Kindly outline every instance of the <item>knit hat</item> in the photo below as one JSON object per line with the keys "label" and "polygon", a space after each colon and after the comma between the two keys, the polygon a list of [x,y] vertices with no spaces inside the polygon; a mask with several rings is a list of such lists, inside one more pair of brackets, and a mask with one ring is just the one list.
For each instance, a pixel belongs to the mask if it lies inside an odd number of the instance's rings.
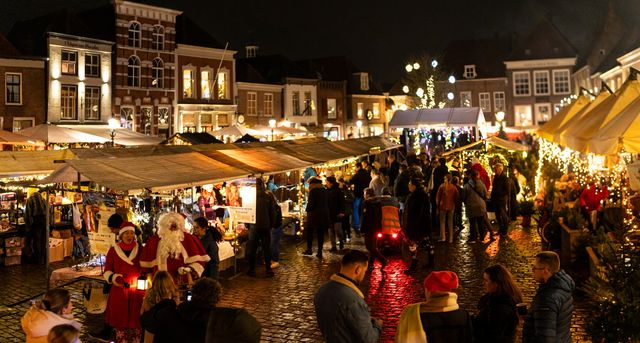
{"label": "knit hat", "polygon": [[120,229],[118,233],[118,236],[120,236],[124,233],[128,231],[131,231],[135,233],[135,226],[133,223],[129,222],[123,222],[120,227]]}
{"label": "knit hat", "polygon": [[454,289],[458,288],[458,277],[456,273],[451,271],[432,271],[425,279],[423,285],[425,289],[431,293],[440,292],[449,292]]}

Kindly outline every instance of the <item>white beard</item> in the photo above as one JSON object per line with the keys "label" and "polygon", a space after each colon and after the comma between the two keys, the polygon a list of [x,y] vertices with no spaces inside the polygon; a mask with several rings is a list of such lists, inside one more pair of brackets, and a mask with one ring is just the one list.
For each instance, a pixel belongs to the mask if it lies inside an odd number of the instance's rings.
{"label": "white beard", "polygon": [[182,230],[177,230],[173,231],[169,230],[160,230],[157,235],[161,238],[158,244],[158,250],[159,256],[163,261],[167,258],[173,258],[178,259],[182,253],[183,247],[182,242],[184,238],[184,234]]}

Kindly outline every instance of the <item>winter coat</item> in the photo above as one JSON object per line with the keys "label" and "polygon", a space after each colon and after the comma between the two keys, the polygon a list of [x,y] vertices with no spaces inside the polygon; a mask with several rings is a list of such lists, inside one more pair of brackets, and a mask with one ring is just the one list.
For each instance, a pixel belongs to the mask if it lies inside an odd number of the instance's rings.
{"label": "winter coat", "polygon": [[455,210],[456,204],[458,197],[458,191],[456,186],[450,183],[443,183],[438,190],[436,200],[438,205],[438,209],[442,211],[451,211]]}
{"label": "winter coat", "polygon": [[345,213],[345,197],[343,192],[338,185],[335,185],[327,190],[327,194],[330,220],[333,223],[339,222],[343,219],[337,215]]}
{"label": "winter coat", "polygon": [[417,241],[427,236],[431,232],[430,222],[429,197],[422,187],[417,187],[414,192],[410,193],[405,203],[402,219],[403,232],[407,238],[413,241]]}
{"label": "winter coat", "polygon": [[410,177],[408,171],[403,171],[405,172],[401,172],[395,180],[394,187],[394,195],[400,199],[404,200],[409,193],[408,186],[409,180],[410,182]]}
{"label": "winter coat", "polygon": [[273,197],[264,190],[257,190],[256,197],[256,215],[255,224],[252,225],[253,227],[261,229],[270,229],[274,227],[276,217],[275,208]]}
{"label": "winter coat", "polygon": [[503,204],[507,203],[511,188],[509,179],[504,172],[499,175],[495,175],[493,181],[493,188],[491,192],[491,198],[492,202]]}
{"label": "winter coat", "polygon": [[206,263],[204,272],[203,272],[202,276],[209,277],[213,276],[216,272],[215,271],[220,262],[219,257],[219,250],[218,243],[214,240],[213,233],[209,230],[218,230],[214,228],[206,230],[206,234],[199,238],[207,254],[211,259],[210,261]]}
{"label": "winter coat", "polygon": [[502,294],[489,293],[482,296],[479,301],[478,306],[479,311],[474,322],[474,332],[475,342],[480,343],[514,343],[516,331],[519,322],[519,318],[516,309],[516,304],[510,296]]}
{"label": "winter coat", "polygon": [[376,196],[363,201],[362,205],[361,222],[361,232],[365,234],[379,232],[381,229],[381,209],[380,204]]}
{"label": "winter coat", "polygon": [[232,308],[216,307],[211,311],[206,329],[205,343],[259,343],[261,336],[261,324],[250,314],[246,310],[238,308]]}
{"label": "winter coat", "polygon": [[489,189],[491,185],[490,179],[488,173],[480,163],[476,163],[471,166],[471,170],[476,170],[479,174],[480,179],[485,186],[486,189]]}
{"label": "winter coat", "polygon": [[463,194],[462,199],[465,205],[466,214],[468,218],[473,218],[480,217],[485,215],[487,211],[485,202],[487,191],[482,181],[470,180],[463,188]]}
{"label": "winter coat", "polygon": [[340,274],[334,274],[329,281],[320,287],[316,293],[314,303],[318,325],[325,341],[331,343],[372,343],[378,341],[382,328],[372,321],[369,308],[364,299],[364,295],[351,280]]}
{"label": "winter coat", "polygon": [[360,167],[356,173],[349,181],[350,184],[354,185],[354,196],[357,198],[363,198],[364,189],[368,187],[371,181],[371,177],[369,173],[364,169]]}
{"label": "winter coat", "polygon": [[315,227],[328,228],[331,222],[329,216],[330,216],[329,212],[327,192],[323,187],[312,188],[309,194],[306,209],[308,227]]}
{"label": "winter coat", "polygon": [[24,315],[21,320],[21,324],[22,328],[25,333],[27,343],[46,343],[48,334],[51,328],[58,325],[67,324],[74,326],[76,329],[80,330],[81,324],[72,319],[66,318],[53,312],[42,309],[35,305],[33,305]]}
{"label": "winter coat", "polygon": [[400,318],[396,332],[395,343],[466,343],[472,341],[472,329],[473,329],[471,317],[467,311],[458,307],[457,300],[457,295],[452,292],[435,293],[425,302],[408,305],[403,311]]}
{"label": "winter coat", "polygon": [[[136,285],[141,269],[139,263],[139,252],[142,247],[135,243],[131,250],[122,250],[126,245],[121,242],[111,247],[108,252],[106,258],[104,277],[106,281],[112,285],[107,302],[107,306],[105,316],[105,321],[114,328],[122,329],[126,328],[139,329],[139,315],[144,296],[144,291],[136,289]],[[114,280],[123,285],[123,286],[115,285]],[[130,287],[124,287],[124,283],[130,284]]]}
{"label": "winter coat", "polygon": [[369,188],[373,189],[375,196],[381,196],[382,194],[382,190],[385,186],[385,185],[380,176],[376,176],[371,179],[369,186]]}
{"label": "winter coat", "polygon": [[210,305],[198,302],[186,301],[177,306],[174,300],[170,299],[164,299],[145,312],[140,317],[140,321],[144,329],[149,332],[154,334],[154,342],[158,343],[167,342],[204,342],[205,338],[207,325],[212,308]]}
{"label": "winter coat", "polygon": [[389,183],[390,185],[394,185],[396,179],[399,174],[400,170],[400,163],[396,160],[394,160],[389,166],[387,172],[388,177],[389,179]]}
{"label": "winter coat", "polygon": [[434,195],[435,195],[439,188],[444,182],[445,175],[448,173],[448,169],[446,165],[440,165],[434,169],[432,177],[433,177],[433,187],[431,190]]}
{"label": "winter coat", "polygon": [[560,270],[539,287],[533,300],[524,322],[523,333],[523,343],[553,342],[554,343],[568,343],[572,341],[570,332],[573,307],[573,300],[572,293],[575,289],[575,284],[571,277],[563,270]]}

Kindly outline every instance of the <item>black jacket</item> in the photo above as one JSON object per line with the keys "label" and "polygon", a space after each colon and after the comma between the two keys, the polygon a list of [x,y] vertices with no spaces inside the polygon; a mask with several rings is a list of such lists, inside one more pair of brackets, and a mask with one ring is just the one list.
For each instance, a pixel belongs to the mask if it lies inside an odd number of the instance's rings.
{"label": "black jacket", "polygon": [[439,188],[444,182],[445,175],[448,173],[448,169],[446,165],[439,165],[433,172],[433,189],[431,190],[432,194],[438,193],[437,192]]}
{"label": "black jacket", "polygon": [[515,303],[507,294],[497,294],[489,293],[482,296],[478,304],[478,312],[474,322],[474,332],[475,342],[480,343],[511,343],[515,341],[516,330],[519,322]]}
{"label": "black jacket", "polygon": [[276,216],[275,209],[274,198],[264,190],[257,190],[256,197],[256,221],[253,227],[261,229],[270,229],[274,227],[275,223]]}
{"label": "black jacket", "polygon": [[204,248],[211,260],[206,263],[204,273],[203,271],[203,276],[209,277],[214,275],[214,270],[219,263],[219,249],[218,245],[213,236],[212,230],[218,230],[214,228],[206,230],[206,234],[199,238]]}
{"label": "black jacket", "polygon": [[570,331],[573,306],[573,300],[572,293],[575,289],[575,284],[571,277],[563,270],[556,273],[545,283],[540,286],[533,300],[524,323],[523,332],[523,343],[553,342],[554,343],[568,343],[572,341]]}
{"label": "black jacket", "polygon": [[394,189],[394,194],[397,198],[401,199],[405,199],[409,192],[408,188],[408,184],[410,180],[410,176],[408,171],[403,171],[405,172],[401,172],[395,180]]}
{"label": "black jacket", "polygon": [[354,185],[354,196],[357,198],[363,198],[364,189],[368,187],[371,181],[371,177],[369,173],[364,169],[360,167],[356,173],[349,181],[350,184]]}
{"label": "black jacket", "polygon": [[261,325],[255,318],[244,309],[215,307],[211,312],[206,331],[206,337],[205,342],[210,343],[259,343],[261,336]]}
{"label": "black jacket", "polygon": [[508,199],[510,192],[510,181],[504,172],[502,174],[494,176],[493,183],[493,187],[491,193],[491,198],[492,202],[506,203]]}
{"label": "black jacket", "polygon": [[337,216],[342,213],[343,215],[345,212],[345,197],[342,188],[341,190],[337,184],[327,190],[327,195],[330,221],[334,223],[341,222],[342,219]]}
{"label": "black jacket", "polygon": [[188,341],[186,330],[186,327],[179,318],[176,304],[174,300],[166,299],[161,301],[145,312],[140,317],[140,322],[143,329],[154,334],[154,343],[171,343],[179,341],[183,336],[185,341]]}
{"label": "black jacket", "polygon": [[462,309],[447,312],[420,313],[423,328],[427,336],[427,342],[432,343],[465,343],[472,342],[472,333],[473,327],[471,317],[467,311]]}
{"label": "black jacket", "polygon": [[402,216],[402,225],[404,233],[410,240],[417,241],[427,236],[431,230],[431,225],[429,205],[429,197],[422,187],[417,187],[415,191],[409,194],[407,198]]}
{"label": "black jacket", "polygon": [[373,197],[363,201],[362,205],[361,224],[361,232],[365,234],[369,233],[373,234],[381,230],[381,215],[380,204],[377,200],[378,197]]}
{"label": "black jacket", "polygon": [[318,187],[313,189],[309,192],[308,201],[306,206],[307,220],[307,227],[315,227],[328,228],[330,224],[327,191],[322,187]]}
{"label": "black jacket", "polygon": [[388,177],[389,181],[389,185],[394,185],[395,181],[395,180],[399,174],[400,164],[398,161],[394,160],[389,166],[387,172]]}

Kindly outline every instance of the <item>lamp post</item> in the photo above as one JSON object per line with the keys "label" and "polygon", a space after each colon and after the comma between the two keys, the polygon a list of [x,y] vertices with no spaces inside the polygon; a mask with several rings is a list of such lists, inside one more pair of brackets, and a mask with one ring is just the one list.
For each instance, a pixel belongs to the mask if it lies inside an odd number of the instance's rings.
{"label": "lamp post", "polygon": [[274,119],[270,119],[269,121],[269,125],[271,129],[271,138],[273,142],[274,140],[274,129],[276,126],[276,120]]}
{"label": "lamp post", "polygon": [[356,126],[358,130],[358,138],[361,138],[361,130],[362,124],[363,124],[361,120],[357,120],[356,122]]}
{"label": "lamp post", "polygon": [[108,124],[110,129],[110,134],[112,147],[115,147],[115,143],[116,129],[120,127],[119,122],[115,117],[113,117],[108,120]]}
{"label": "lamp post", "polygon": [[496,112],[495,117],[498,122],[500,126],[499,129],[498,137],[503,138],[505,138],[501,136],[505,136],[503,124],[505,117],[505,112],[503,111],[498,111],[500,112]]}

